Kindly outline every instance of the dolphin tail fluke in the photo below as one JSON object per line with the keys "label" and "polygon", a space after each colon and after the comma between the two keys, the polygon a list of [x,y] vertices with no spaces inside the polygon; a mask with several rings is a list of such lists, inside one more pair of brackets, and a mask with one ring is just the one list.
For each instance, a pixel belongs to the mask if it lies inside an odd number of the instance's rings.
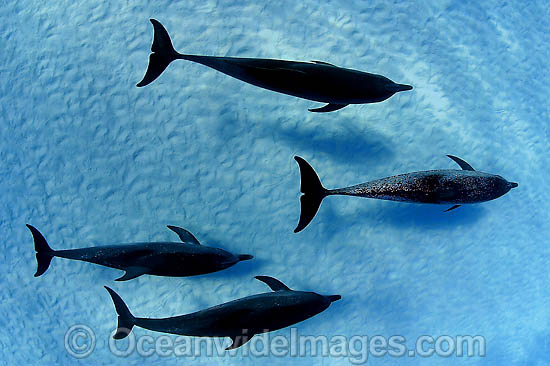
{"label": "dolphin tail fluke", "polygon": [[113,338],[116,339],[122,339],[128,336],[132,329],[135,324],[135,318],[130,312],[127,306],[118,294],[107,286],[105,286],[111,297],[115,306],[116,311],[118,315],[118,323],[116,332]]}
{"label": "dolphin tail fluke", "polygon": [[48,268],[54,255],[54,250],[51,249],[43,235],[34,227],[28,224],[25,226],[27,226],[31,232],[34,240],[35,249],[36,253],[37,266],[37,270],[33,277],[37,277],[43,274]]}
{"label": "dolphin tail fluke", "polygon": [[297,233],[304,229],[309,224],[316,214],[322,202],[323,198],[327,196],[328,192],[322,185],[314,169],[301,157],[295,156],[295,159],[299,165],[301,177],[301,192],[304,194],[300,197],[301,207],[299,223],[293,232]]}
{"label": "dolphin tail fluke", "polygon": [[146,73],[141,81],[135,86],[142,87],[147,85],[156,79],[168,66],[172,62],[180,57],[179,53],[175,51],[168,33],[161,23],[154,19],[150,19],[151,22],[154,28],[154,40],[151,49],[152,53],[150,54],[148,67]]}

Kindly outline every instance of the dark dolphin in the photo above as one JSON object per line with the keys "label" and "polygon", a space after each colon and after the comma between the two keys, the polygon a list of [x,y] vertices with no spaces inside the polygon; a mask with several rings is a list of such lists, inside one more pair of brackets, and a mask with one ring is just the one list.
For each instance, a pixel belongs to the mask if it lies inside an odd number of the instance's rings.
{"label": "dark dolphin", "polygon": [[357,104],[381,102],[389,98],[395,93],[413,89],[410,85],[397,84],[383,76],[335,66],[322,61],[303,62],[267,59],[205,56],[181,54],[174,50],[168,33],[161,23],[154,19],[150,19],[154,28],[154,36],[148,68],[144,77],[136,86],[141,87],[147,85],[156,79],[173,60],[182,59],[196,62],[253,85],[281,93],[328,104],[323,107],[309,110],[315,112],[328,112],[338,110],[350,104]]}
{"label": "dark dolphin", "polygon": [[487,201],[495,199],[505,194],[511,189],[517,187],[517,183],[509,182],[500,176],[476,171],[469,164],[457,157],[450,155],[446,155],[458,164],[463,170],[433,170],[408,173],[376,180],[344,188],[328,190],[323,187],[315,171],[302,157],[294,156],[299,165],[301,176],[301,210],[299,222],[294,232],[296,233],[304,229],[314,217],[324,197],[331,195],[345,195],[415,203],[454,204],[447,212],[462,205]]}
{"label": "dark dolphin", "polygon": [[331,303],[340,299],[340,295],[325,296],[313,292],[295,291],[290,289],[277,279],[266,276],[256,276],[255,278],[267,284],[274,291],[250,296],[228,302],[186,315],[164,318],[153,319],[149,318],[137,318],[132,315],[123,300],[111,289],[105,286],[113,300],[118,317],[118,324],[114,339],[123,339],[130,333],[132,328],[136,326],[155,331],[188,336],[209,337],[228,337],[232,338],[232,343],[226,350],[238,348],[247,342],[255,335],[284,328],[305,320],[327,309]]}
{"label": "dark dolphin", "polygon": [[37,277],[43,274],[48,268],[53,257],[58,257],[84,261],[127,271],[124,275],[114,281],[123,281],[130,280],[145,274],[163,276],[184,277],[215,272],[230,267],[240,261],[252,259],[252,255],[236,255],[221,249],[201,245],[191,233],[184,229],[169,225],[168,228],[174,231],[180,238],[182,242],[150,242],[104,246],[65,250],[52,250],[43,236],[36,228],[27,224],[33,236],[35,245],[37,264],[37,271],[34,276]]}

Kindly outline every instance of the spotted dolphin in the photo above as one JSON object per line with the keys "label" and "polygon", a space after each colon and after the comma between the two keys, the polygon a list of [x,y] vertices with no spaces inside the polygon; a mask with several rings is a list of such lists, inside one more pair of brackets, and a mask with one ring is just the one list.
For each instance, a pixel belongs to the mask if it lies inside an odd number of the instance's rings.
{"label": "spotted dolphin", "polygon": [[240,261],[252,259],[252,255],[236,255],[221,249],[201,245],[195,237],[188,231],[182,228],[171,225],[167,226],[178,235],[182,242],[151,242],[115,245],[93,247],[65,250],[52,250],[43,235],[34,227],[26,224],[33,235],[37,262],[37,270],[34,277],[41,276],[48,268],[53,257],[57,257],[83,261],[123,270],[125,274],[114,281],[123,281],[130,280],[145,274],[160,276],[184,277],[209,273],[219,271],[232,266]]}
{"label": "spotted dolphin", "polygon": [[340,299],[340,295],[323,296],[314,292],[296,291],[290,289],[280,281],[272,277],[264,276],[256,276],[255,278],[267,284],[273,292],[263,293],[245,297],[185,315],[155,319],[134,317],[120,296],[111,289],[105,286],[113,301],[118,317],[117,331],[112,338],[122,339],[128,336],[134,326],[154,331],[188,336],[209,337],[231,337],[232,343],[226,350],[235,349],[245,344],[255,335],[284,328],[300,322],[319,314],[329,307],[331,303]]}
{"label": "spotted dolphin", "polygon": [[411,90],[413,86],[395,83],[382,75],[373,74],[351,69],[342,68],[322,61],[302,62],[271,59],[223,57],[183,54],[178,53],[173,47],[169,34],[161,23],[154,19],[150,19],[154,29],[154,35],[148,67],[146,73],[137,86],[142,87],[147,85],[156,79],[168,66],[174,60],[181,59],[196,62],[214,69],[242,81],[265,89],[314,101],[328,103],[323,107],[309,110],[313,112],[329,112],[338,110],[350,104],[359,104],[380,102],[389,98],[397,92]]}
{"label": "spotted dolphin", "polygon": [[500,176],[476,171],[465,161],[455,156],[447,155],[460,166],[463,170],[433,170],[408,173],[384,178],[344,188],[328,190],[323,187],[315,171],[302,157],[294,156],[300,168],[301,180],[301,210],[299,222],[294,231],[296,233],[304,229],[312,221],[320,206],[324,197],[331,195],[344,195],[416,203],[449,204],[455,205],[445,211],[453,210],[463,204],[478,203],[495,199],[505,194],[513,188],[518,187],[517,183],[509,182]]}

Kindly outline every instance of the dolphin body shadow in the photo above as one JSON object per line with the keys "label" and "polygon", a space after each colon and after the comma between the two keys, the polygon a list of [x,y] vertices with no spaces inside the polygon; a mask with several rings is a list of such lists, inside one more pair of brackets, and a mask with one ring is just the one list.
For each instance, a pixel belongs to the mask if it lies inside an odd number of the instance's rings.
{"label": "dolphin body shadow", "polygon": [[450,155],[446,155],[460,166],[463,170],[433,170],[408,173],[384,178],[348,187],[330,190],[323,187],[319,178],[314,170],[302,157],[294,156],[300,168],[301,180],[301,190],[303,194],[300,198],[301,207],[299,223],[293,232],[297,233],[304,229],[314,218],[324,198],[331,195],[343,195],[415,203],[450,204],[454,205],[445,211],[450,211],[459,207],[463,204],[469,204],[483,202],[498,198],[519,185],[514,182],[510,182],[498,175],[475,171],[468,163],[457,157]]}
{"label": "dolphin body shadow", "polygon": [[326,310],[332,302],[342,299],[340,295],[323,296],[314,292],[296,291],[290,289],[277,279],[266,276],[256,276],[255,278],[267,284],[274,291],[245,297],[189,314],[174,317],[153,319],[149,318],[138,318],[133,316],[124,302],[116,292],[105,286],[114,303],[118,318],[117,331],[112,338],[119,339],[126,338],[134,326],[160,332],[189,336],[208,337],[228,337],[232,338],[232,343],[226,350],[236,349],[249,341],[255,335],[284,328],[312,317]]}
{"label": "dolphin body shadow", "polygon": [[197,55],[181,54],[174,49],[169,34],[161,23],[154,19],[150,19],[154,29],[154,37],[146,73],[137,86],[142,87],[147,85],[156,79],[168,66],[174,60],[181,59],[195,62],[209,67],[247,83],[266,89],[281,93],[328,104],[323,107],[308,110],[315,112],[329,112],[338,110],[350,104],[360,104],[382,102],[398,92],[412,90],[413,86],[395,83],[382,75],[372,74],[356,70],[343,68],[321,61],[306,62],[253,58],[221,57]]}
{"label": "dolphin body shadow", "polygon": [[201,245],[195,237],[187,230],[175,226],[167,225],[172,230],[178,235],[182,242],[152,242],[114,245],[64,250],[52,250],[43,235],[34,227],[28,224],[27,225],[33,236],[36,251],[37,269],[35,277],[41,276],[48,268],[53,257],[57,257],[83,261],[97,264],[126,271],[124,275],[114,281],[124,281],[133,279],[145,274],[163,276],[184,277],[216,272],[232,266],[240,261],[252,259],[252,255],[236,255],[221,249]]}

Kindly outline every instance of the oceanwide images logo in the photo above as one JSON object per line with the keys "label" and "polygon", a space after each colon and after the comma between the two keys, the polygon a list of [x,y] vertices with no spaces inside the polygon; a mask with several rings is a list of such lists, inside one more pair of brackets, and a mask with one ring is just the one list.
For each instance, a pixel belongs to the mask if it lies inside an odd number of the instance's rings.
{"label": "oceanwide images logo", "polygon": [[[290,334],[273,335],[267,332],[251,337],[245,330],[240,338],[235,339],[237,344],[249,341],[235,350],[227,351],[226,348],[232,343],[225,338],[190,337],[160,334],[135,335],[133,331],[123,340],[113,340],[114,331],[110,336],[108,342],[109,351],[116,357],[126,357],[135,354],[145,357],[156,355],[163,357],[305,357],[314,357],[347,358],[352,365],[365,365],[370,357],[484,357],[486,353],[485,337],[466,335],[453,336],[445,335],[437,336],[423,335],[410,342],[402,335],[387,336],[377,335],[373,336],[361,335],[347,336],[337,335],[333,337],[301,335],[296,328],[290,328]],[[96,349],[96,336],[90,327],[83,325],[73,325],[65,334],[65,349],[72,356],[79,359],[89,357]]]}

